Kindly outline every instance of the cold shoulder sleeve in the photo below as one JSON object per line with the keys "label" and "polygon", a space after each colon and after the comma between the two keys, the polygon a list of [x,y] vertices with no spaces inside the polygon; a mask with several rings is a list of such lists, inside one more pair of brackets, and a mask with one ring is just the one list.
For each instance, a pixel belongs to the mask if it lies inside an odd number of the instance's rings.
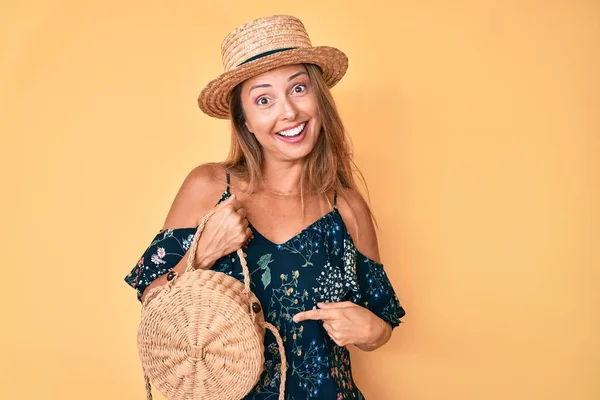
{"label": "cold shoulder sleeve", "polygon": [[384,265],[369,258],[357,251],[356,264],[356,274],[360,290],[361,304],[367,308],[382,319],[390,323],[393,327],[397,327],[401,322],[401,318],[405,315],[405,311],[400,304],[393,287],[384,269]]}
{"label": "cold shoulder sleeve", "polygon": [[168,272],[177,265],[191,245],[196,228],[180,228],[178,229],[170,229],[159,232],[152,241],[129,274],[124,278],[125,282],[137,291],[137,297],[140,301],[145,288],[156,279],[162,275]]}
{"label": "cold shoulder sleeve", "polygon": [[380,318],[390,323],[393,329],[401,323],[401,318],[405,315],[405,311],[401,305],[397,297],[394,289],[384,269],[384,265],[369,258],[358,251],[349,237],[347,237],[344,246],[344,258],[346,281],[346,285],[351,293],[351,300],[355,303],[363,306],[368,309]]}

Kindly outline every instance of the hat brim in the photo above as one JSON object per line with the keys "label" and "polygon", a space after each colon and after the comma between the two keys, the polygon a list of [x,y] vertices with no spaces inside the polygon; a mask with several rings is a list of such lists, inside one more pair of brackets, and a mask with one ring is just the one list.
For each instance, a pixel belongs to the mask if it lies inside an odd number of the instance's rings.
{"label": "hat brim", "polygon": [[281,66],[304,63],[317,65],[321,68],[325,82],[330,88],[339,82],[346,72],[348,67],[348,58],[343,52],[336,48],[324,46],[302,48],[275,53],[250,62],[225,73],[210,82],[201,92],[198,101],[200,109],[209,116],[224,119],[230,118],[229,99],[232,90],[240,83],[255,76]]}

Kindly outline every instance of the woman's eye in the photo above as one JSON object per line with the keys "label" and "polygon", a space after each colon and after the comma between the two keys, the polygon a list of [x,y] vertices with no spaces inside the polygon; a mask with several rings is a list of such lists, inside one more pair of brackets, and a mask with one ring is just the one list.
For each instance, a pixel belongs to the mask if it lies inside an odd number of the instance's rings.
{"label": "woman's eye", "polygon": [[296,93],[301,93],[305,91],[306,91],[306,85],[302,84],[298,84],[300,85],[295,86],[293,90]]}
{"label": "woman's eye", "polygon": [[258,99],[257,100],[257,104],[260,105],[264,105],[268,104],[268,99],[266,97],[262,97]]}

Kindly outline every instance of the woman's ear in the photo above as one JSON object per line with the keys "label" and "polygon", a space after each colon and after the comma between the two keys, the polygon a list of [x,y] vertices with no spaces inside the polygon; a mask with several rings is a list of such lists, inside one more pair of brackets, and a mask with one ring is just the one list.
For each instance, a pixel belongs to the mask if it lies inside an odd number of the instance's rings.
{"label": "woman's ear", "polygon": [[249,133],[254,134],[247,121],[244,122],[244,123]]}

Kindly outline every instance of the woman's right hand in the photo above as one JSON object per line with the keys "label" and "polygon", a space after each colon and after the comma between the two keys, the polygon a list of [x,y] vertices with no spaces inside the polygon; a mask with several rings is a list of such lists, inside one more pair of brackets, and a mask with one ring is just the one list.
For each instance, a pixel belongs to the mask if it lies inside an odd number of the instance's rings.
{"label": "woman's right hand", "polygon": [[214,263],[220,258],[232,253],[245,246],[253,237],[246,215],[246,211],[233,193],[228,200],[224,201],[216,207],[214,213],[207,222],[205,228],[200,237],[196,251],[194,268],[210,269]]}

